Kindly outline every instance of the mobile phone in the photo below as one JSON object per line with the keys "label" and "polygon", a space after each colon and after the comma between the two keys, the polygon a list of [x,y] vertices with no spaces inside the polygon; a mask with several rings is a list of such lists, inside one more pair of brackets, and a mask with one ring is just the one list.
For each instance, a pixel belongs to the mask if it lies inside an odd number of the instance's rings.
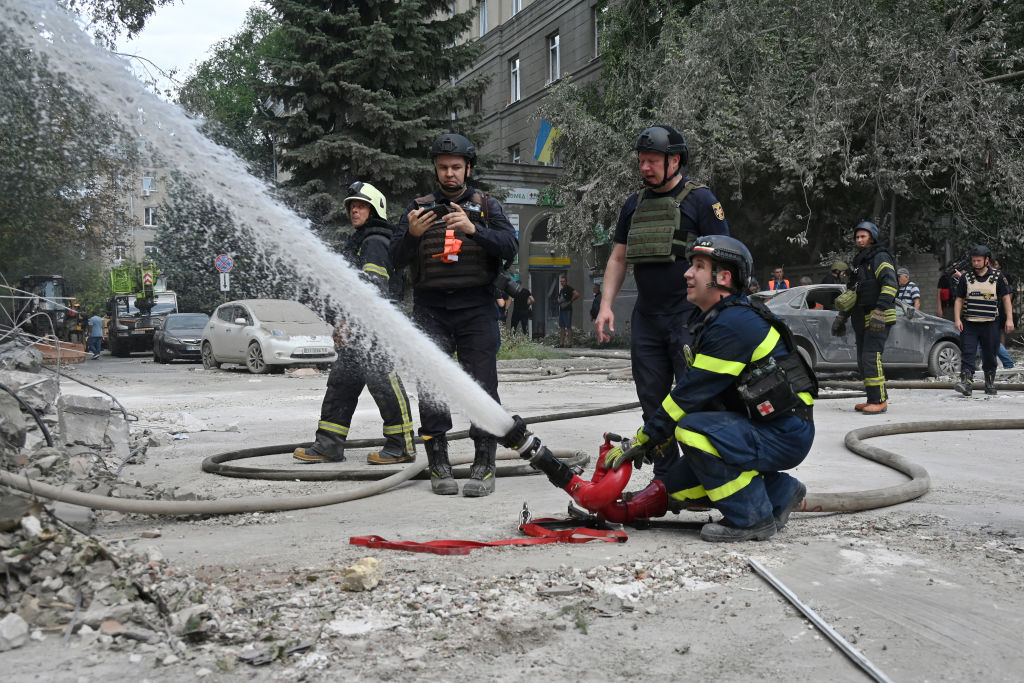
{"label": "mobile phone", "polygon": [[439,218],[447,214],[452,212],[453,210],[449,205],[445,204],[436,204],[428,210],[434,212],[435,216]]}

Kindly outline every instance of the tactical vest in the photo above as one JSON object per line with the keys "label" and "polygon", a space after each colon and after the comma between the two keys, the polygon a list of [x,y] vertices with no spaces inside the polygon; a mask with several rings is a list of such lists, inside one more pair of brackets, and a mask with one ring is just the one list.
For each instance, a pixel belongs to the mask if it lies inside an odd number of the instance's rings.
{"label": "tactical vest", "polygon": [[627,235],[626,256],[627,263],[664,263],[673,262],[678,258],[685,258],[688,247],[696,239],[697,235],[681,228],[681,213],[680,208],[685,197],[693,190],[708,187],[691,181],[686,181],[676,195],[653,198],[649,198],[650,191],[645,189],[639,200],[637,208],[632,217],[630,228]]}
{"label": "tactical vest", "polygon": [[989,322],[994,321],[998,318],[999,304],[997,293],[997,286],[1002,273],[990,268],[986,276],[979,278],[973,269],[966,274],[966,304],[963,317],[966,321],[975,322]]}
{"label": "tactical vest", "polygon": [[[500,259],[489,254],[470,236],[458,229],[448,229],[446,223],[439,219],[424,232],[419,241],[417,257],[412,264],[414,288],[445,290],[465,288],[491,284],[500,269]],[[476,192],[459,204],[473,223],[478,226],[487,226],[486,197]],[[436,197],[432,194],[414,199],[417,206],[428,210],[436,205]]]}

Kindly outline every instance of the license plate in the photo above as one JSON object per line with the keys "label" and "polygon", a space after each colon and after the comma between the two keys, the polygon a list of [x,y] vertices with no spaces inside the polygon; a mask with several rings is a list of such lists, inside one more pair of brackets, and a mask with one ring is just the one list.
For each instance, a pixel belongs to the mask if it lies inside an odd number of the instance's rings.
{"label": "license plate", "polygon": [[185,350],[188,351],[197,351],[199,350],[199,346],[197,345],[185,345]]}
{"label": "license plate", "polygon": [[305,347],[300,350],[300,353],[306,355],[325,355],[330,351],[325,347]]}
{"label": "license plate", "polygon": [[134,335],[143,335],[152,330],[137,329],[136,330],[132,330],[131,334]]}

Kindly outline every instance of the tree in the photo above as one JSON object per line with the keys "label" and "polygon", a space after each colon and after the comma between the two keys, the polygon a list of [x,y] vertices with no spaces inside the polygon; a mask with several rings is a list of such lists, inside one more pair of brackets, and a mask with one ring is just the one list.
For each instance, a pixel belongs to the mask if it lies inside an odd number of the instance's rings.
{"label": "tree", "polygon": [[285,48],[278,21],[265,9],[253,6],[247,14],[245,22],[239,32],[212,46],[212,56],[198,65],[193,73],[187,77],[178,92],[178,101],[188,112],[205,117],[203,132],[214,141],[235,151],[249,164],[250,172],[263,178],[273,178],[275,171],[274,139],[265,126],[266,108],[259,98],[271,88],[271,77],[268,62],[272,57],[280,58]]}
{"label": "tree", "polygon": [[[174,173],[166,199],[160,209],[162,217],[161,226],[174,226],[159,228],[156,236],[157,262],[170,287],[178,293],[179,308],[184,311],[210,312],[223,301],[250,298],[282,298],[314,302],[313,288],[301,279],[295,269],[279,257],[263,250],[251,229],[236,222],[229,208],[199,187],[184,173]],[[230,293],[220,292],[220,277],[214,266],[214,258],[221,253],[230,255],[235,263],[230,275],[231,286]]]}
{"label": "tree", "polygon": [[347,185],[358,179],[371,180],[397,206],[432,184],[425,151],[436,135],[453,129],[470,135],[478,117],[470,116],[452,122],[451,113],[468,109],[486,83],[481,79],[456,81],[457,74],[470,66],[477,52],[476,44],[457,42],[470,26],[472,11],[453,15],[448,0],[354,0],[325,3],[321,0],[269,0],[287,43],[286,56],[270,60],[274,83],[265,94],[284,108],[281,116],[271,121],[271,129],[283,143],[280,166],[291,174],[288,181],[309,203],[311,218],[333,230],[341,218]]}
{"label": "tree", "polygon": [[[1019,56],[1007,42],[1014,29],[1007,13],[1016,10],[1006,2],[947,3],[916,0],[895,3],[884,0],[780,0],[764,3],[729,2],[669,3],[653,44],[623,42],[606,62],[603,91],[568,84],[558,88],[543,113],[565,132],[560,141],[566,171],[558,185],[567,205],[550,230],[562,242],[588,247],[593,224],[612,224],[624,196],[637,185],[631,148],[637,132],[647,125],[668,121],[685,131],[691,151],[691,175],[709,182],[726,204],[731,230],[765,257],[790,263],[819,261],[836,244],[849,244],[849,229],[864,217],[877,221],[885,231],[894,226],[899,248],[938,251],[947,238],[957,245],[983,240],[1005,254],[1023,255],[1024,155],[1020,134],[1024,120],[1020,86],[984,83],[985,76],[1020,68]],[[628,34],[635,15],[613,12],[606,33]]]}
{"label": "tree", "polygon": [[135,141],[110,117],[102,113],[97,102],[69,85],[67,76],[50,68],[46,58],[28,49],[10,32],[0,33],[0,109],[0,163],[5,170],[0,176],[0,273],[12,281],[27,273],[63,273],[75,290],[94,286],[102,253],[114,243],[129,218],[122,198],[135,161]]}
{"label": "tree", "polygon": [[112,47],[122,32],[130,38],[141,32],[146,22],[158,7],[174,3],[175,0],[63,0],[63,4],[70,10],[80,15],[87,23],[86,27],[101,44]]}

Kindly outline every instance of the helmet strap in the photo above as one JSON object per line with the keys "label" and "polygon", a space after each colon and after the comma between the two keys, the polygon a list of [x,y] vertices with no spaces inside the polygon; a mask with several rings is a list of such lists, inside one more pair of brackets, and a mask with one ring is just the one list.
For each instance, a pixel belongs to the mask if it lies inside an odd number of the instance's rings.
{"label": "helmet strap", "polygon": [[[717,281],[720,270],[719,265],[713,258],[711,261],[711,281],[707,285],[708,288],[722,290],[731,294],[738,294],[741,292],[735,287],[727,287],[718,283]],[[730,273],[732,272],[727,269],[723,269]]]}

